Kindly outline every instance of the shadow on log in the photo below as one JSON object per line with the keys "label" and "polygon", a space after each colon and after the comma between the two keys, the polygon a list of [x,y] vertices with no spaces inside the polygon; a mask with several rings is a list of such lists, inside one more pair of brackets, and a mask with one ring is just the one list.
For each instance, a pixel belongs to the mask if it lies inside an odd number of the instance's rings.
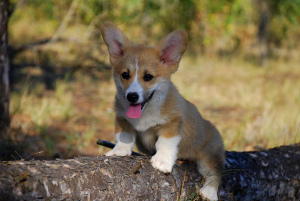
{"label": "shadow on log", "polygon": [[[152,168],[148,156],[112,157],[98,156],[100,157],[83,157],[66,160],[44,161],[3,161],[0,165],[0,200],[121,200],[192,200],[197,198],[195,194],[197,188],[199,188],[203,182],[201,175],[197,172],[195,164],[191,162],[179,163],[175,165],[171,174],[164,174]],[[264,151],[250,152],[226,152],[226,169],[223,174],[222,183],[219,189],[221,200],[300,200],[300,145],[296,145],[284,146]]]}

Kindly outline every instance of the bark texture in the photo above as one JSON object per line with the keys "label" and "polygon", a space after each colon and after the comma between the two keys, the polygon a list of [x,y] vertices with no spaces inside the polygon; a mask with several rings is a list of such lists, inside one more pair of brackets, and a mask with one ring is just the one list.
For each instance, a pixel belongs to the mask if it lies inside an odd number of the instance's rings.
{"label": "bark texture", "polygon": [[[152,168],[149,162],[150,157],[146,156],[114,157],[109,157],[102,156],[98,157],[83,157],[66,160],[44,161],[13,161],[0,163],[0,200],[178,200],[180,196],[182,200],[194,200],[196,189],[200,187],[203,182],[202,176],[197,172],[195,164],[191,162],[181,164],[177,162],[171,174],[164,174]],[[300,149],[299,145],[284,146],[264,151],[254,152],[226,152],[226,169],[223,174],[222,183],[219,189],[221,200],[241,200],[245,201],[250,200],[300,200]],[[137,173],[131,173],[140,163],[142,164]]]}
{"label": "bark texture", "polygon": [[[0,0],[0,140],[1,141],[6,140],[9,138],[9,101],[10,94],[9,87],[9,61],[7,51],[7,36],[8,14],[8,10],[9,4],[8,0]],[[0,154],[1,152],[1,147],[0,148]],[[0,142],[0,147],[2,143]]]}

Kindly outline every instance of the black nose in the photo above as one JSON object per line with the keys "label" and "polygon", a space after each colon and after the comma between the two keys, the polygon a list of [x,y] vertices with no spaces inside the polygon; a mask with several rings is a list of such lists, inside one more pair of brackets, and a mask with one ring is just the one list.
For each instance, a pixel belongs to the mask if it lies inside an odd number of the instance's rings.
{"label": "black nose", "polygon": [[138,94],[134,92],[135,93],[128,93],[127,96],[127,100],[132,103],[134,103],[139,99],[139,95]]}

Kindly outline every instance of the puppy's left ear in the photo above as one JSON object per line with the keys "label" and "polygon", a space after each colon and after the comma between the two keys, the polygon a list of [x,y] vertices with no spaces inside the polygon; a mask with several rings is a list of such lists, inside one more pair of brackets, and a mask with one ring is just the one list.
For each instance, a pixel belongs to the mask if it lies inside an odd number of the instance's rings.
{"label": "puppy's left ear", "polygon": [[170,33],[164,38],[162,39],[158,45],[158,48],[160,52],[160,62],[163,64],[169,65],[171,66],[176,65],[178,68],[178,65],[182,56],[186,50],[188,37],[187,32],[184,30],[180,29],[174,31]]}

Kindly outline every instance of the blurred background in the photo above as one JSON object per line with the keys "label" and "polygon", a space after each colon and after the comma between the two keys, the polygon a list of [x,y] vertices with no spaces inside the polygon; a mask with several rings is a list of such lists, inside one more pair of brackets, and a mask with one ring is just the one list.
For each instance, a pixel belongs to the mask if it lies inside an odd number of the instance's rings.
{"label": "blurred background", "polygon": [[12,158],[69,158],[86,155],[95,156],[101,155],[108,150],[95,144],[98,138],[114,142],[114,113],[113,108],[115,89],[111,74],[106,46],[101,37],[100,28],[103,21],[113,21],[133,42],[154,45],[164,36],[175,29],[182,28],[189,33],[189,46],[178,71],[172,78],[182,95],[197,106],[203,117],[214,123],[221,133],[227,150],[246,151],[269,148],[276,146],[300,142],[300,4],[300,0],[221,0],[217,1],[203,0],[129,0],[125,1],[119,0],[112,1],[106,0],[11,0],[11,15],[9,21],[9,53],[11,61],[11,134],[14,144]]}

